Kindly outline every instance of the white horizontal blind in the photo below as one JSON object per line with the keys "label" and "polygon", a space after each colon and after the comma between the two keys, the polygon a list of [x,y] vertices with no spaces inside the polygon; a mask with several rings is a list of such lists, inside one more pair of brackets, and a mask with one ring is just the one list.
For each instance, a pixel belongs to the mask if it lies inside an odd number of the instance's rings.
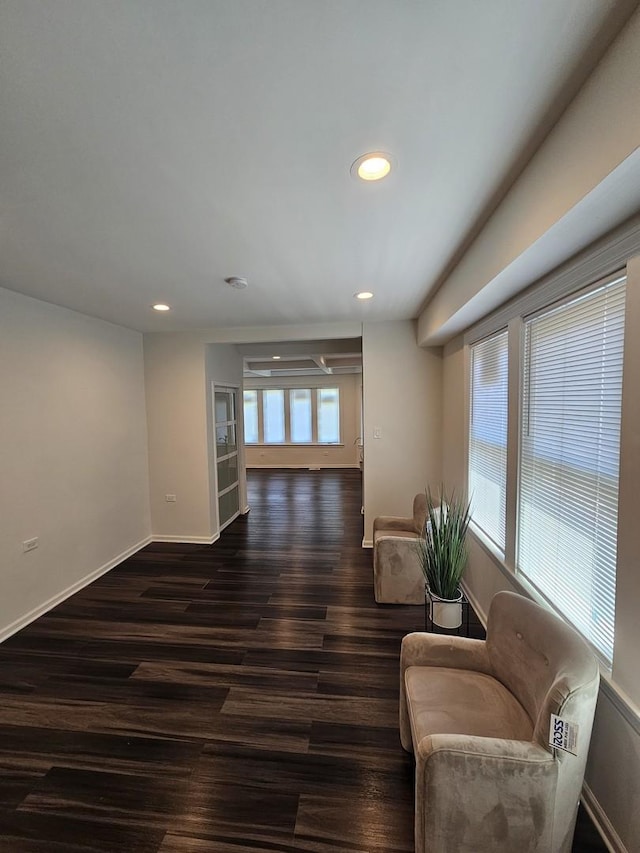
{"label": "white horizontal blind", "polygon": [[317,431],[319,443],[339,443],[340,439],[340,423],[339,392],[339,388],[319,388],[317,391]]}
{"label": "white horizontal blind", "polygon": [[517,569],[586,636],[608,661],[612,661],[614,638],[618,483],[625,295],[624,276],[526,321],[521,442]]}
{"label": "white horizontal blind", "polygon": [[255,390],[245,390],[243,395],[244,405],[244,437],[245,443],[250,444],[258,443],[259,433],[258,400],[258,392]]}
{"label": "white horizontal blind", "polygon": [[264,443],[285,443],[284,389],[264,389],[262,393],[263,421]]}
{"label": "white horizontal blind", "polygon": [[312,420],[312,408],[311,389],[298,388],[300,389],[289,389],[290,421],[291,443],[311,443],[313,439]]}
{"label": "white horizontal blind", "polygon": [[473,522],[488,536],[503,553],[505,548],[508,376],[508,334],[506,330],[473,345],[470,353],[471,381],[468,488]]}

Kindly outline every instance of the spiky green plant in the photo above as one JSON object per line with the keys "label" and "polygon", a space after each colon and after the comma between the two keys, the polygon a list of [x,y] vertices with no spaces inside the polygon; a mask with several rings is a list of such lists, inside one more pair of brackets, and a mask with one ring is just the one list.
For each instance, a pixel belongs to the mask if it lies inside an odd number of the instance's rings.
{"label": "spiky green plant", "polygon": [[437,500],[433,498],[430,488],[426,490],[427,512],[424,533],[417,543],[418,555],[428,590],[440,598],[450,600],[456,599],[460,593],[459,586],[467,562],[466,535],[470,519],[470,504],[452,492],[448,498],[441,486]]}

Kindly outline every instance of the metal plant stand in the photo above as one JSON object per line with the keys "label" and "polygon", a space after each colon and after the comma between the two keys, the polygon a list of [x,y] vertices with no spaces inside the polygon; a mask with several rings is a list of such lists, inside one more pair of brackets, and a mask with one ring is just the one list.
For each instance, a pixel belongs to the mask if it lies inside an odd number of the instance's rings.
{"label": "metal plant stand", "polygon": [[425,587],[424,622],[424,631],[443,635],[460,636],[470,637],[469,627],[470,623],[470,603],[463,591],[461,604],[462,608],[462,622],[459,627],[450,629],[440,627],[433,622],[430,615],[430,603],[428,594]]}

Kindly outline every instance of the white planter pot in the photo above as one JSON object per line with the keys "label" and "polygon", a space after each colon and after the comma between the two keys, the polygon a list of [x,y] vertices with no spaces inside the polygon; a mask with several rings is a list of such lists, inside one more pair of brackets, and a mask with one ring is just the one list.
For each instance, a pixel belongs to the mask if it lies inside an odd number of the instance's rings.
{"label": "white planter pot", "polygon": [[460,627],[462,623],[462,592],[457,599],[451,600],[442,599],[430,592],[429,593],[429,614],[431,619],[434,624],[442,628],[453,629]]}

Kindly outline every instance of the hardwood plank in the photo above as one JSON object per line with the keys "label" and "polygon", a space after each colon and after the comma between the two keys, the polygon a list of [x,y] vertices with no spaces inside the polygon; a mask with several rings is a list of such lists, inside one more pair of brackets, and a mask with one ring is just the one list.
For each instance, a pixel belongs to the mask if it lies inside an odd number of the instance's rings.
{"label": "hardwood plank", "polygon": [[0,853],[114,853],[119,850],[128,853],[156,853],[163,840],[164,832],[147,827],[125,826],[120,824],[76,819],[67,815],[43,814],[14,811],[0,811]]}
{"label": "hardwood plank", "polygon": [[195,778],[188,787],[188,796],[181,811],[167,816],[166,822],[169,832],[210,841],[210,850],[218,850],[221,842],[237,841],[245,845],[249,842],[267,844],[275,851],[292,842],[298,808],[298,794],[238,784],[230,784],[225,781],[214,782],[209,778]]}
{"label": "hardwood plank", "polygon": [[148,827],[163,833],[169,815],[182,814],[186,798],[191,794],[190,778],[169,778],[150,774],[139,775],[61,767],[54,767],[34,787],[18,808],[20,812],[54,815],[98,823],[121,824],[126,827],[135,826]]}
{"label": "hardwood plank", "polygon": [[174,685],[201,685],[206,688],[214,684],[218,687],[242,687],[272,690],[279,692],[302,692],[316,694],[318,687],[318,677],[315,673],[299,672],[291,672],[285,669],[236,665],[198,663],[164,662],[142,662],[132,674],[131,678],[151,682],[159,682]]}
{"label": "hardwood plank", "polygon": [[292,720],[317,720],[327,722],[343,722],[351,720],[356,727],[361,724],[382,726],[387,725],[395,728],[397,724],[397,700],[371,699],[349,696],[309,696],[292,694],[288,692],[280,693],[238,688],[231,688],[222,708],[221,713],[268,718]]}
{"label": "hardwood plank", "polygon": [[316,853],[333,853],[338,850],[353,853],[411,853],[413,849],[413,804],[403,798],[400,802],[357,796],[336,798],[302,795],[300,801],[295,832],[295,849],[301,851],[312,851]]}
{"label": "hardwood plank", "polygon": [[41,776],[53,766],[99,771],[112,770],[118,773],[168,777],[173,778],[190,776],[201,752],[203,744],[200,740],[157,738],[125,737],[113,734],[24,726],[0,726],[0,780],[10,772],[34,771]]}

